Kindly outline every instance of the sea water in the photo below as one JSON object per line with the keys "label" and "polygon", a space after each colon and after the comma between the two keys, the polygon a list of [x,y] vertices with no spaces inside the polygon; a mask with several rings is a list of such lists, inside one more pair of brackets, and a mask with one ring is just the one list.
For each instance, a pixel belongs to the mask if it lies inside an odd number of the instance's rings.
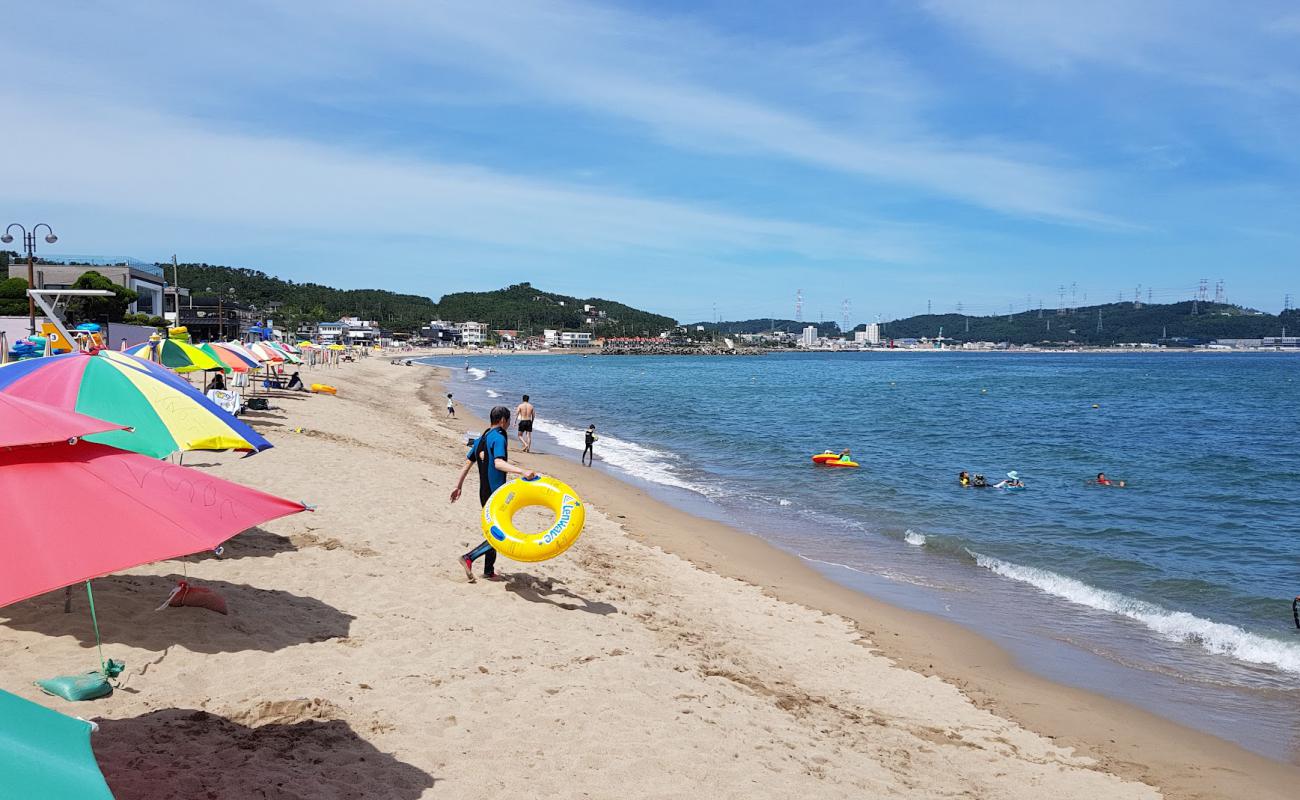
{"label": "sea water", "polygon": [[[575,456],[574,481],[585,426],[597,425],[596,463],[691,511],[732,523],[799,555],[836,580],[893,602],[952,619],[1000,642],[1025,666],[1064,682],[1110,694],[1283,760],[1295,761],[1300,744],[1300,633],[1292,623],[1291,602],[1300,592],[1300,357],[1283,354],[1044,354],[911,352],[771,355],[759,357],[472,357],[470,362],[430,359],[453,368],[454,392],[479,412],[529,393],[538,409],[538,448]],[[1022,493],[958,487],[961,469],[996,482],[1015,469],[1028,486]],[[815,468],[811,454],[849,447],[860,469]],[[1088,483],[1101,471],[1128,488],[1103,488]]]}

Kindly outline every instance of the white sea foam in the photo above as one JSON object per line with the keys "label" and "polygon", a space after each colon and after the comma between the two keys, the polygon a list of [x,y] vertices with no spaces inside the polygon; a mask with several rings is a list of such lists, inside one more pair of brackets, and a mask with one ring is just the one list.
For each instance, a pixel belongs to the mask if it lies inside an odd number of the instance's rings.
{"label": "white sea foam", "polygon": [[476,381],[484,379],[488,374],[486,370],[474,367],[470,367],[466,370],[472,380]]}
{"label": "white sea foam", "polygon": [[488,398],[497,398],[501,397],[501,394],[491,389],[486,390]]}
{"label": "white sea foam", "polygon": [[[686,480],[674,466],[680,460],[673,454],[597,432],[597,441],[594,449],[597,459],[641,479],[662,485],[685,489],[707,495],[707,490]],[[561,446],[580,452],[584,449],[585,430],[571,427],[563,423],[547,420],[539,420],[536,424],[536,429],[555,438]]]}
{"label": "white sea foam", "polygon": [[1210,621],[1186,612],[1171,611],[1155,604],[1131,598],[1119,593],[1101,589],[1047,570],[1019,565],[972,552],[977,564],[999,575],[1031,585],[1047,593],[1077,604],[1117,614],[1140,623],[1167,639],[1198,644],[1207,651],[1248,662],[1272,666],[1291,673],[1300,673],[1300,647],[1248,632],[1234,625]]}
{"label": "white sea foam", "polygon": [[908,544],[919,547],[925,545],[927,540],[925,535],[917,533],[909,529],[905,532],[904,541]]}
{"label": "white sea foam", "polygon": [[778,503],[780,506],[785,507],[792,505],[792,501],[785,499],[779,499]]}

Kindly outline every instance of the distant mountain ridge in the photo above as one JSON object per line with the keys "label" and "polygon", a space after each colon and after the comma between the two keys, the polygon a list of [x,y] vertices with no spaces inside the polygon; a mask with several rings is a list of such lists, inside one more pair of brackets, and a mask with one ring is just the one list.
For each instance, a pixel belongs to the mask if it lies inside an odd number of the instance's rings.
{"label": "distant mountain ridge", "polygon": [[[972,341],[1008,342],[1017,344],[1062,343],[1109,345],[1124,342],[1157,342],[1161,340],[1209,340],[1223,338],[1256,338],[1281,335],[1284,327],[1289,335],[1300,335],[1300,311],[1291,310],[1275,315],[1224,303],[1187,301],[1169,304],[1135,304],[1127,302],[1078,307],[1058,313],[1056,309],[1035,310],[1008,315],[978,316],[955,314],[924,314],[881,323],[881,335],[886,338],[934,338],[939,336],[961,342]],[[738,334],[766,333],[774,330],[798,333],[807,325],[816,325],[821,337],[841,336],[840,326],[834,322],[810,322],[763,318],[749,320],[693,323],[690,328],[701,326],[710,332]],[[861,323],[853,331],[866,329]]]}

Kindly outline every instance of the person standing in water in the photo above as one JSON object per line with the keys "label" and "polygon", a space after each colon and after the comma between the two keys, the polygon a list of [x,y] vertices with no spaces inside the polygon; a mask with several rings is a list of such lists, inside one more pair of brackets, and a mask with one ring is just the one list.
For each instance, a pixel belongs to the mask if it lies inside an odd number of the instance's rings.
{"label": "person standing in water", "polygon": [[535,407],[531,404],[529,395],[525,394],[522,398],[522,402],[517,407],[515,411],[518,422],[518,435],[523,448],[523,452],[531,452],[532,435],[533,425],[535,418]]}
{"label": "person standing in water", "polygon": [[595,435],[596,426],[592,423],[585,432],[585,437],[584,449],[581,460],[585,464],[590,467],[594,458],[593,446],[597,438]]}
{"label": "person standing in water", "polygon": [[[456,485],[450,495],[450,502],[455,503],[461,495],[464,481],[471,468],[477,465],[480,479],[479,494],[481,505],[485,505],[492,493],[506,483],[507,474],[517,474],[530,479],[537,474],[512,463],[508,459],[508,428],[510,420],[510,410],[503,406],[496,406],[490,412],[491,427],[476,440],[468,453],[466,462],[459,474]],[[459,559],[469,581],[474,583],[473,562],[480,557],[484,557],[483,576],[490,580],[499,579],[495,572],[496,552],[486,540]]]}

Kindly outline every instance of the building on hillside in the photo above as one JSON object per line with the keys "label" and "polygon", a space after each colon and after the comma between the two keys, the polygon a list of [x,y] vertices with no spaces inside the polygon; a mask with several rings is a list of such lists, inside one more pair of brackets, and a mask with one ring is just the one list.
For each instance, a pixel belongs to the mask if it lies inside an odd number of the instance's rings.
{"label": "building on hillside", "polygon": [[321,344],[341,344],[344,339],[345,324],[341,321],[334,321],[330,322],[320,322],[315,325],[315,334],[313,338]]}
{"label": "building on hillside", "polygon": [[544,346],[549,347],[557,346],[559,342],[559,330],[545,329],[543,332],[543,336]]}
{"label": "building on hillside", "polygon": [[590,347],[592,344],[592,333],[583,331],[564,331],[559,334],[559,344],[563,347]]}
{"label": "building on hillside", "polygon": [[803,330],[800,340],[800,345],[809,348],[816,346],[818,342],[818,330],[816,326],[806,326]]}
{"label": "building on hillside", "polygon": [[460,335],[460,341],[463,346],[482,346],[486,342],[488,330],[488,326],[483,323],[468,321],[455,324],[456,328]]}
{"label": "building on hillside", "polygon": [[[43,258],[34,268],[34,289],[68,289],[85,271],[96,271],[114,283],[137,292],[139,298],[128,307],[128,312],[162,316],[164,311],[163,297],[166,284],[161,266],[129,258],[86,256],[70,256],[62,258],[56,256]],[[27,279],[27,263],[16,260],[9,264],[7,277]]]}

